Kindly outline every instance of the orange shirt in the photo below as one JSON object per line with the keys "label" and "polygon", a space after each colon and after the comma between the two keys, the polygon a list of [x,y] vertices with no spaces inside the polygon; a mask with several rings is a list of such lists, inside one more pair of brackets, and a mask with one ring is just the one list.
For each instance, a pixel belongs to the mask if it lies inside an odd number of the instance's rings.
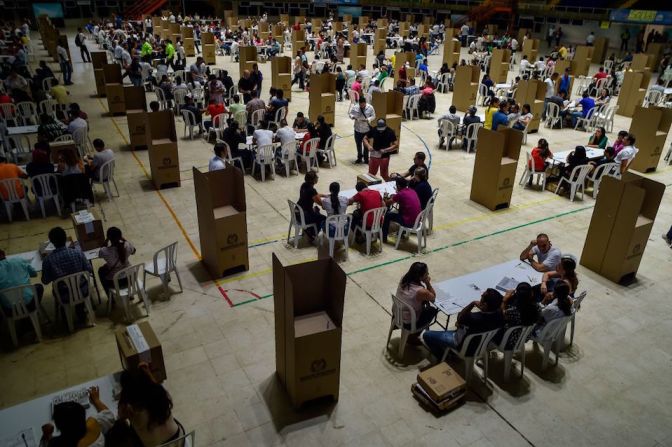
{"label": "orange shirt", "polygon": [[[15,164],[11,163],[0,163],[0,180],[9,179],[20,178],[21,175],[23,175],[23,171]],[[19,198],[23,198],[25,194],[22,184],[18,179],[16,182],[16,188]],[[0,186],[0,194],[4,200],[9,200],[9,193],[4,186]]]}

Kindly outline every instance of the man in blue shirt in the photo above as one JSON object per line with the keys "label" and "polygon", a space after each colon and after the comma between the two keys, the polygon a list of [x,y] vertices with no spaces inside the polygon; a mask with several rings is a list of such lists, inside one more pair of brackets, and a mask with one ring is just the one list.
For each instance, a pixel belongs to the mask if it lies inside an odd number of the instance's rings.
{"label": "man in blue shirt", "polygon": [[494,131],[498,130],[499,126],[508,127],[509,122],[507,112],[508,106],[508,102],[502,101],[499,106],[499,110],[494,113],[492,119],[492,130]]}
{"label": "man in blue shirt", "polygon": [[571,81],[571,77],[569,74],[569,68],[566,68],[563,75],[560,79],[560,83],[559,85],[558,92],[562,92],[563,91],[567,93],[570,91]]}
{"label": "man in blue shirt", "polygon": [[588,92],[584,92],[581,101],[577,104],[581,107],[581,111],[576,111],[571,113],[572,119],[572,127],[575,127],[578,118],[586,118],[588,114],[595,106],[595,101],[589,96]]}
{"label": "man in blue shirt", "polygon": [[[30,278],[38,276],[36,272],[29,262],[24,259],[17,258],[7,259],[4,250],[0,249],[0,290],[30,284]],[[28,288],[23,290],[23,299],[28,310],[35,310],[35,303],[33,293],[31,289]],[[8,297],[0,292],[0,303],[5,313],[11,313],[13,306]],[[41,300],[44,288],[39,284],[35,286],[39,300]]]}

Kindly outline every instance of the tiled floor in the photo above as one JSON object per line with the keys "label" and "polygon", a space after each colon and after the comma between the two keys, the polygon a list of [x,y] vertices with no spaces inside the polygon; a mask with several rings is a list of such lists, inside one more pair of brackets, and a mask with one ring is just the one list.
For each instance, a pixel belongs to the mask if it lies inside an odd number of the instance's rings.
{"label": "tiled floor", "polygon": [[[212,147],[199,140],[179,142],[182,187],[155,192],[149,183],[147,153],[128,151],[126,118],[106,116],[106,100],[92,97],[94,86],[92,69],[75,54],[75,72],[71,95],[90,116],[90,138],[103,138],[117,153],[117,179],[121,197],[100,202],[107,219],[105,226],[118,225],[138,249],[132,261],[148,261],[156,248],[173,241],[179,241],[179,266],[186,292],[161,301],[158,281],[149,285],[153,302],[150,320],[163,345],[169,377],[166,385],[175,400],[175,414],[187,428],[195,428],[199,445],[467,445],[584,445],[639,446],[672,445],[672,374],[672,349],[666,341],[672,331],[668,281],[672,254],[659,238],[672,222],[670,194],[665,195],[635,285],[623,288],[579,266],[580,288],[590,292],[578,317],[574,347],[561,355],[559,366],[540,373],[540,355],[528,344],[528,364],[523,379],[503,382],[501,361],[492,361],[489,387],[475,384],[466,404],[440,419],[423,411],[408,391],[420,367],[428,365],[426,351],[410,348],[402,363],[385,352],[384,344],[389,326],[390,291],[413,260],[428,262],[434,280],[453,277],[516,257],[529,240],[543,230],[562,251],[580,255],[594,202],[590,197],[573,203],[550,193],[524,189],[516,185],[510,209],[493,213],[469,200],[474,155],[458,150],[448,152],[437,150],[436,120],[403,122],[401,153],[391,159],[392,172],[407,169],[415,150],[431,153],[431,184],[441,189],[435,212],[435,230],[428,241],[428,252],[416,258],[413,242],[398,251],[386,244],[382,253],[368,257],[353,249],[343,267],[348,274],[345,308],[340,400],[329,414],[304,420],[288,411],[274,410],[281,395],[274,380],[274,347],[271,252],[289,264],[317,258],[315,247],[289,248],[284,240],[288,223],[287,199],[296,200],[302,177],[278,178],[263,183],[246,176],[250,257],[250,272],[212,282],[198,261],[199,245],[191,167],[206,168]],[[4,327],[1,341],[5,349],[0,356],[0,407],[6,407],[54,390],[117,371],[120,366],[112,332],[122,323],[105,315],[101,306],[96,327],[65,336],[62,330],[49,333],[42,344],[30,344],[29,336],[18,350],[9,350],[9,339]],[[344,137],[336,142],[338,168],[320,170],[319,192],[327,192],[329,182],[340,181],[344,189],[354,187],[356,175],[365,169],[352,163],[355,154],[352,124],[346,114],[348,103],[338,103],[335,132]],[[10,254],[35,248],[54,224],[72,229],[69,219],[39,219],[0,225],[1,246]],[[549,140],[552,151],[566,150],[588,141],[585,132],[541,129],[538,135],[529,135],[528,151],[540,136]],[[308,109],[308,94],[293,92],[289,117]],[[672,171],[661,163],[658,171],[647,176],[670,186]],[[437,115],[448,110],[451,94],[437,94]],[[218,56],[218,64],[238,77],[238,65]],[[629,129],[629,119],[617,115],[614,130]],[[267,92],[271,77],[269,63],[261,65]],[[430,56],[431,68],[440,67],[441,56]],[[217,286],[225,290],[236,307],[229,306]]]}

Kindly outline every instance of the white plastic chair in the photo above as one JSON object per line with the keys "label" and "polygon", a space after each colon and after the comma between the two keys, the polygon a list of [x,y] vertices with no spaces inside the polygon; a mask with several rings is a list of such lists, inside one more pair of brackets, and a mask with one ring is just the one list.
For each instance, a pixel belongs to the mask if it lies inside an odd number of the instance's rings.
{"label": "white plastic chair", "polygon": [[561,345],[564,341],[564,336],[567,325],[572,317],[568,316],[552,320],[544,325],[540,332],[536,334],[533,332],[531,336],[531,340],[541,345],[543,349],[543,356],[541,368],[542,370],[546,369],[551,351],[555,352],[555,361],[554,365],[557,365],[559,359],[558,355]]}
{"label": "white plastic chair", "polygon": [[[79,305],[84,305],[86,309],[88,318],[91,326],[95,326],[95,316],[92,305],[91,294],[93,289],[91,272],[82,271],[56,279],[53,284],[53,292],[55,299],[55,309],[56,319],[60,318],[60,309],[62,308],[65,314],[69,332],[74,332],[74,309]],[[62,296],[61,284],[63,284],[63,288],[67,290],[66,294]]]}
{"label": "white plastic chair", "polygon": [[168,107],[168,103],[164,92],[160,87],[156,86],[154,89],[154,94],[155,92],[157,102],[159,103],[160,109],[161,110],[166,110]]}
{"label": "white plastic chair", "polygon": [[257,165],[260,167],[260,170],[262,182],[265,181],[265,176],[266,166],[270,166],[273,179],[275,175],[275,152],[274,145],[265,145],[257,147],[255,159],[252,165],[252,177],[255,173],[255,169]]}
{"label": "white plastic chair", "polygon": [[6,122],[11,121],[15,127],[19,124],[19,119],[17,107],[11,103],[4,103],[0,105],[0,116],[7,126]]}
{"label": "white plastic chair", "polygon": [[603,62],[603,67],[604,65],[605,72],[611,72],[612,66],[613,68],[614,61],[608,59]]}
{"label": "white plastic chair", "polygon": [[432,195],[426,206],[427,213],[426,214],[426,219],[427,223],[426,228],[426,233],[431,234],[433,230],[433,211],[439,191],[439,188],[434,188]]}
{"label": "white plastic chair", "polygon": [[[521,370],[520,377],[522,378],[524,373],[525,359],[525,345],[530,335],[536,326],[534,324],[529,326],[514,326],[506,329],[499,344],[495,344],[491,342],[490,347],[496,349],[504,354],[504,380],[508,381],[510,377],[510,373],[513,356],[518,352],[521,356]],[[509,340],[515,333],[519,334],[515,344],[510,349],[506,349],[509,344]]]}
{"label": "white plastic chair", "polygon": [[180,112],[182,107],[186,104],[186,98],[189,94],[188,90],[184,88],[174,89],[173,95],[175,104],[175,112]]}
{"label": "white plastic chair", "polygon": [[456,134],[456,129],[454,123],[446,119],[441,121],[440,132],[441,130],[441,137],[439,141],[439,147],[440,149],[443,143],[443,139],[445,139],[445,146],[446,152],[450,147],[450,145]]}
{"label": "white plastic chair", "polygon": [[333,133],[326,141],[324,149],[318,149],[317,152],[321,154],[326,155],[328,163],[330,168],[337,166],[337,163],[335,151],[335,140],[337,136]]}
{"label": "white plastic chair", "polygon": [[182,110],[181,113],[183,118],[184,126],[184,137],[186,138],[188,131],[189,135],[189,139],[193,140],[194,134],[194,130],[193,132],[194,127],[198,128],[200,132],[200,124],[197,123],[194,113],[188,110]]}
{"label": "white plastic chair", "polygon": [[241,157],[232,157],[230,146],[224,140],[217,139],[216,142],[218,144],[223,144],[225,148],[226,152],[225,160],[230,164],[235,167],[235,163],[238,163],[240,169],[244,174],[245,168]]}
{"label": "white plastic chair", "polygon": [[53,200],[59,217],[61,214],[61,200],[58,186],[59,176],[52,173],[48,173],[35,176],[30,179],[31,183],[31,188],[40,205],[43,218],[46,218],[45,202],[49,200]]}
{"label": "white plastic chair", "polygon": [[48,77],[42,80],[42,89],[44,92],[48,92],[50,91],[54,81],[57,80],[53,77]]}
{"label": "white plastic chair", "polygon": [[437,86],[437,91],[441,92],[442,93],[448,93],[451,79],[450,73],[443,73],[439,78],[439,80]]}
{"label": "white plastic chair", "polygon": [[[6,312],[4,305],[0,307],[0,313],[6,321],[14,347],[18,347],[18,339],[16,331],[16,322],[28,318],[31,320],[38,341],[42,342],[42,336],[41,327],[39,319],[40,306],[38,302],[38,295],[34,284],[28,284],[0,290],[0,294],[4,297],[12,313]],[[33,311],[28,310],[24,300],[24,293],[26,289],[31,290],[35,307]]]}
{"label": "white plastic chair", "polygon": [[180,77],[181,80],[185,82],[186,82],[185,71],[183,70],[175,70],[172,75],[173,79]]}
{"label": "white plastic chair", "polygon": [[575,319],[576,313],[580,310],[582,302],[587,295],[587,291],[583,291],[582,293],[577,296],[574,300],[572,304],[572,314],[569,316],[570,320],[570,340],[569,345],[571,346],[573,343],[574,334],[575,330]]}
{"label": "white plastic chair", "polygon": [[97,184],[102,186],[110,202],[113,198],[112,189],[110,185],[111,183],[113,185],[118,197],[120,196],[116,182],[114,178],[114,172],[116,164],[114,159],[106,162],[101,165],[99,171],[99,178],[92,177],[92,186]]}
{"label": "white plastic chair", "polygon": [[420,99],[422,95],[417,93],[416,95],[412,95],[409,99],[407,106],[408,107],[407,112],[407,116],[409,120],[413,120],[415,115],[420,120],[420,115],[418,107]]}
{"label": "white plastic chair", "polygon": [[586,131],[590,131],[594,128],[595,124],[594,120],[594,116],[597,111],[597,107],[594,107],[588,111],[585,117],[581,117],[577,119],[574,128],[575,131],[581,124]]}
{"label": "white plastic chair", "polygon": [[[108,314],[110,313],[114,300],[118,300],[121,303],[126,321],[131,321],[131,317],[130,313],[129,304],[134,297],[138,297],[144,306],[148,317],[150,313],[150,303],[144,287],[144,281],[141,280],[140,269],[144,270],[144,264],[137,264],[120,270],[114,275],[113,280],[114,288],[109,290],[108,309]],[[120,284],[120,280],[126,280],[125,286]]]}
{"label": "white plastic chair", "polygon": [[215,139],[221,139],[224,131],[227,126],[227,114],[222,113],[212,117],[212,125],[209,130],[209,137],[213,134],[215,135]]}
{"label": "white plastic chair", "polygon": [[[487,383],[488,365],[488,346],[490,342],[500,329],[496,329],[491,331],[471,334],[465,337],[462,342],[459,350],[447,347],[440,362],[444,362],[449,352],[452,351],[465,362],[465,381],[469,380],[472,373],[475,360],[479,358],[483,360],[483,374],[482,378],[484,383]],[[472,354],[467,353],[472,342],[477,346]]]}
{"label": "white plastic chair", "polygon": [[[12,213],[14,204],[19,203],[23,211],[27,221],[29,221],[30,217],[28,207],[28,200],[26,194],[25,188],[21,179],[16,178],[14,179],[6,179],[0,180],[0,191],[7,193],[7,199],[4,195],[0,196],[5,206],[9,221],[12,222]],[[19,184],[24,190],[22,198],[19,193]]]}
{"label": "white plastic chair", "polygon": [[190,89],[191,96],[197,106],[202,107],[204,102],[204,91],[203,87],[197,86]]}
{"label": "white plastic chair", "polygon": [[72,133],[72,136],[81,158],[90,153],[89,147],[88,130],[87,126],[75,129]]}
{"label": "white plastic chair", "polygon": [[146,276],[148,275],[156,277],[160,279],[165,292],[169,293],[170,290],[168,286],[170,279],[171,272],[174,272],[177,278],[181,293],[183,292],[183,288],[177,267],[177,246],[178,242],[177,241],[160,249],[154,254],[152,262],[148,262],[144,264],[143,284],[146,284]]}
{"label": "white plastic chair", "polygon": [[247,113],[244,109],[234,114],[234,120],[238,122],[240,128],[245,129],[246,129],[247,121]]}
{"label": "white plastic chair", "polygon": [[426,223],[427,208],[420,213],[416,217],[413,227],[407,227],[401,224],[399,224],[398,230],[396,238],[395,249],[398,249],[401,239],[405,233],[417,235],[417,251],[419,255],[424,247],[426,248]]}
{"label": "white plastic chair", "polygon": [[483,84],[479,84],[478,89],[478,94],[481,107],[482,106],[484,106],[487,98],[489,98],[487,85]]}
{"label": "white plastic chair", "polygon": [[553,128],[557,122],[560,124],[560,128],[562,129],[563,125],[562,119],[560,115],[560,108],[557,104],[550,102],[547,103],[546,119],[545,124],[547,128]]}
{"label": "white plastic chair", "polygon": [[8,140],[13,143],[14,148],[9,150],[9,154],[11,159],[17,164],[21,164],[25,162],[30,159],[31,153],[31,143],[28,135],[22,134],[24,135],[19,135],[9,136]]}
{"label": "white plastic chair", "polygon": [[287,201],[290,209],[290,220],[287,237],[287,243],[290,244],[290,239],[293,228],[294,232],[294,248],[298,248],[298,246],[300,239],[308,228],[313,228],[317,235],[318,229],[316,224],[307,224],[305,220],[305,215],[302,208],[290,200]]}
{"label": "white plastic chair", "polygon": [[478,130],[483,126],[483,122],[477,123],[472,123],[468,125],[463,139],[464,141],[464,146],[466,147],[467,153],[470,153],[472,149],[475,150],[477,142],[478,136]]}
{"label": "white plastic chair", "polygon": [[290,177],[291,169],[292,164],[293,164],[298,176],[298,162],[296,156],[296,144],[293,142],[289,142],[281,145],[281,152],[280,161],[285,168],[286,177]]}
{"label": "white plastic chair", "polygon": [[53,99],[45,99],[40,102],[38,108],[41,114],[46,114],[52,116],[55,121],[57,118],[57,111],[60,107],[59,103]]}
{"label": "white plastic chair", "polygon": [[526,152],[526,162],[524,172],[518,185],[526,186],[531,178],[538,186],[541,179],[541,190],[544,192],[547,178],[547,171],[535,171],[534,161],[530,153]]}
{"label": "white plastic chair", "polygon": [[195,431],[191,431],[191,432],[184,435],[172,441],[167,442],[156,447],[195,447]]}
{"label": "white plastic chair", "polygon": [[659,105],[662,101],[664,97],[663,91],[655,90],[649,90],[644,98],[644,102],[643,107],[647,107]]}
{"label": "white plastic chair", "polygon": [[279,126],[281,121],[286,118],[287,112],[287,107],[282,107],[277,110],[276,109],[274,120],[271,122]]}
{"label": "white plastic chair", "polygon": [[[384,216],[387,211],[387,207],[378,207],[380,208],[371,209],[366,211],[363,216],[362,223],[355,227],[355,231],[350,232],[354,234],[360,232],[364,234],[366,238],[366,254],[369,255],[372,242],[376,238],[382,241],[383,236],[382,229],[382,221]],[[372,220],[372,224],[370,228],[367,228],[368,216],[371,216]],[[382,243],[381,245],[381,252],[382,250]]]}
{"label": "white plastic chair", "polygon": [[74,140],[71,134],[64,134],[59,136],[54,139],[54,142],[74,142]]}
{"label": "white plastic chair", "polygon": [[604,127],[607,133],[611,133],[613,131],[614,119],[615,114],[620,107],[616,104],[607,107],[604,111],[600,112],[596,118],[596,126],[594,127],[600,126]]}
{"label": "white plastic chair", "polygon": [[317,153],[320,139],[318,138],[312,138],[304,143],[304,148],[303,152],[297,154],[301,159],[303,163],[305,163],[307,171],[313,168],[317,171],[319,171],[319,165],[317,157]]}
{"label": "white plastic chair", "polygon": [[34,102],[30,101],[24,101],[16,104],[20,120],[24,126],[29,125],[36,125],[39,123],[37,113],[37,108]]}
{"label": "white plastic chair", "polygon": [[[401,333],[398,351],[398,357],[402,359],[409,336],[414,334],[419,333],[428,328],[435,322],[435,318],[419,328],[417,325],[417,316],[415,310],[409,305],[398,299],[394,293],[391,293],[392,303],[392,314],[391,323],[386,344],[386,351],[389,346],[392,334],[395,329],[400,329]],[[410,320],[410,323],[404,323],[403,318],[404,310],[408,311]],[[408,324],[411,328],[406,328]]]}
{"label": "white plastic chair", "polygon": [[620,163],[606,163],[599,166],[594,170],[592,174],[586,177],[587,180],[593,183],[593,188],[592,197],[596,198],[599,192],[599,188],[601,181],[604,176],[610,176],[620,178]]}
{"label": "white plastic chair", "polygon": [[357,91],[350,89],[348,89],[348,96],[350,100],[351,106],[358,104],[359,97],[359,93]]}
{"label": "white plastic chair", "polygon": [[570,201],[574,201],[574,200],[576,194],[580,189],[582,201],[585,187],[586,178],[591,169],[591,165],[581,165],[579,166],[575,166],[572,171],[569,178],[563,177],[560,180],[557,186],[555,193],[557,194],[559,190],[563,183],[567,183],[570,187]]}
{"label": "white plastic chair", "polygon": [[259,109],[254,111],[251,113],[250,117],[251,124],[256,130],[259,126],[260,122],[264,120],[265,113],[265,109]]}
{"label": "white plastic chair", "polygon": [[[333,258],[334,254],[335,243],[338,241],[343,242],[345,246],[346,260],[348,259],[349,236],[352,216],[348,214],[340,214],[336,215],[332,215],[327,217],[325,224],[325,229],[322,236],[328,238],[329,248],[329,256]],[[333,227],[333,235],[330,234],[332,230]]]}

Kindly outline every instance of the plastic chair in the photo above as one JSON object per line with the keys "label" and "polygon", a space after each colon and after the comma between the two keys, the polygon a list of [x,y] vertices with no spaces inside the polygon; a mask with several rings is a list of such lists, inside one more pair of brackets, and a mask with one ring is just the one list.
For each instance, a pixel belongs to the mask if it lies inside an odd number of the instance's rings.
{"label": "plastic chair", "polygon": [[614,119],[615,114],[619,108],[617,104],[615,105],[610,105],[602,112],[596,117],[596,126],[594,127],[600,126],[604,127],[607,133],[611,133],[613,131]]}
{"label": "plastic chair", "polygon": [[522,144],[525,145],[527,144],[527,138],[530,124],[533,122],[531,121],[535,118],[533,118],[528,121],[528,123],[524,126],[526,127],[522,130],[523,134],[523,137]]}
{"label": "plastic chair", "polygon": [[280,122],[284,119],[286,118],[287,112],[287,107],[282,107],[277,110],[276,110],[274,119],[272,122],[279,126]]}
{"label": "plastic chair", "polygon": [[[504,380],[509,381],[512,361],[514,354],[519,353],[521,356],[520,365],[521,363],[521,370],[520,377],[522,378],[524,373],[525,359],[525,345],[530,335],[536,326],[534,325],[528,326],[514,326],[506,329],[499,344],[490,343],[490,348],[495,349],[504,354]],[[513,346],[507,349],[509,343],[509,339],[516,333],[518,333],[518,338]]]}
{"label": "plastic chair", "polygon": [[483,122],[477,123],[472,123],[467,126],[464,138],[464,145],[467,149],[467,153],[470,153],[473,146],[474,151],[477,143],[478,135],[478,130],[483,126]]}
{"label": "plastic chair", "polygon": [[585,185],[586,178],[592,167],[591,165],[581,165],[573,168],[571,173],[569,179],[562,177],[559,182],[556,189],[555,194],[557,194],[559,190],[563,183],[568,183],[570,187],[570,201],[574,201],[574,199],[576,194],[580,189],[581,193],[581,198],[583,201],[583,196]]}
{"label": "plastic chair", "polygon": [[583,291],[582,293],[577,296],[574,300],[572,304],[572,314],[569,316],[570,320],[570,341],[569,345],[572,346],[573,342],[575,327],[575,319],[576,313],[580,310],[582,302],[587,295],[587,291]]}
{"label": "plastic chair", "polygon": [[247,113],[244,109],[234,114],[234,120],[238,122],[239,126],[244,129],[246,128],[247,120]]}
{"label": "plastic chair", "polygon": [[485,105],[485,101],[488,97],[489,98],[487,85],[483,84],[479,84],[478,89],[478,94],[480,102],[480,105],[483,106]]}
{"label": "plastic chair", "polygon": [[181,113],[183,118],[184,126],[184,137],[186,138],[188,130],[189,135],[189,139],[193,139],[194,134],[193,130],[196,126],[199,130],[201,129],[200,124],[197,123],[194,113],[188,110],[182,110]]}
{"label": "plastic chair", "polygon": [[265,176],[266,166],[270,166],[273,179],[275,175],[275,150],[273,144],[270,145],[265,145],[257,147],[256,156],[254,161],[252,165],[252,176],[254,176],[256,166],[259,165],[260,169],[261,176],[262,182],[265,181]]}
{"label": "plastic chair", "polygon": [[[18,339],[16,331],[16,322],[28,318],[31,320],[38,341],[42,342],[42,336],[41,327],[39,319],[40,306],[38,302],[38,294],[34,284],[28,284],[0,290],[0,293],[8,303],[12,313],[6,312],[4,305],[0,307],[0,313],[6,321],[14,347],[18,347]],[[26,289],[31,290],[35,307],[33,311],[28,310],[24,298],[24,293]]]}
{"label": "plastic chair", "polygon": [[545,124],[547,128],[552,128],[558,123],[560,124],[560,128],[563,128],[563,121],[560,115],[560,109],[558,105],[549,101],[547,104],[546,119]]}
{"label": "plastic chair", "polygon": [[649,90],[644,98],[644,102],[643,107],[647,107],[659,105],[662,101],[664,97],[663,92],[658,90]]}
{"label": "plastic chair", "polygon": [[427,208],[420,213],[416,217],[413,227],[407,227],[401,224],[399,226],[396,238],[395,249],[398,249],[400,241],[405,233],[417,235],[417,251],[420,255],[422,248],[426,248],[426,237],[425,233],[426,229],[426,222]]}
{"label": "plastic chair", "polygon": [[439,142],[439,147],[440,149],[445,138],[445,148],[447,151],[450,147],[452,142],[455,137],[456,133],[456,127],[454,123],[446,119],[441,121],[440,130],[441,135]]}
{"label": "plastic chair", "polygon": [[175,112],[178,113],[180,112],[182,107],[186,104],[186,97],[187,97],[189,93],[187,89],[184,88],[174,89],[173,95],[175,104]]}
{"label": "plastic chair", "polygon": [[587,175],[586,180],[593,182],[593,188],[592,197],[596,198],[599,192],[599,186],[603,177],[606,176],[610,176],[618,178],[620,177],[620,163],[606,163],[599,166],[593,171],[592,175]]}
{"label": "plastic chair", "polygon": [[53,141],[56,142],[74,142],[74,140],[71,134],[64,134],[59,136]]}
{"label": "plastic chair", "polygon": [[154,89],[154,94],[155,92],[157,102],[159,103],[160,109],[161,110],[166,110],[168,107],[168,102],[166,98],[165,93],[160,87],[156,86]]}
{"label": "plastic chair", "polygon": [[420,115],[418,107],[420,99],[422,95],[418,94],[416,95],[412,95],[409,99],[407,106],[408,107],[407,112],[407,116],[409,120],[413,120],[415,115],[420,120]]}
{"label": "plastic chair", "polygon": [[88,128],[83,127],[75,129],[72,133],[73,140],[78,150],[79,154],[82,158],[86,155],[90,153],[89,147],[88,134]]}
{"label": "plastic chair", "polygon": [[41,114],[46,114],[52,116],[54,120],[57,120],[57,111],[60,107],[59,103],[53,99],[45,99],[40,102],[38,108]]}
{"label": "plastic chair", "polygon": [[28,101],[24,101],[16,104],[20,120],[24,126],[33,124],[34,125],[38,124],[37,108],[34,102]]}
{"label": "plastic chair", "polygon": [[42,80],[42,89],[45,93],[50,91],[53,84],[54,83],[52,82],[57,80],[53,77],[47,77]]}
{"label": "plastic chair", "polygon": [[113,198],[112,190],[110,184],[111,183],[113,184],[116,191],[118,197],[120,196],[116,182],[114,178],[114,172],[116,164],[114,159],[106,162],[100,166],[99,171],[99,178],[92,178],[92,186],[97,184],[102,186],[110,202]]}
{"label": "plastic chair", "polygon": [[251,113],[250,117],[251,124],[256,130],[259,126],[260,122],[264,120],[265,113],[265,109],[259,109],[254,111]]}
{"label": "plastic chair", "polygon": [[215,139],[221,139],[224,131],[227,127],[227,115],[223,113],[212,117],[212,125],[209,130],[209,136],[215,133]]}
{"label": "plastic chair", "polygon": [[335,151],[335,140],[337,136],[333,133],[327,140],[325,144],[325,149],[317,149],[317,153],[326,155],[328,162],[330,168],[337,166],[336,156]]}
{"label": "plastic chair", "polygon": [[31,144],[28,135],[22,134],[24,135],[19,135],[9,136],[7,139],[13,144],[14,148],[9,150],[9,154],[11,159],[17,164],[21,164],[27,162],[31,157]]}
{"label": "plastic chair", "polygon": [[435,188],[430,199],[427,204],[426,209],[427,210],[426,217],[427,222],[426,229],[427,234],[431,234],[433,230],[433,211],[439,191],[439,188]]}
{"label": "plastic chair", "polygon": [[245,169],[242,158],[240,157],[232,157],[230,146],[225,141],[217,139],[216,142],[218,144],[223,144],[225,148],[226,152],[225,158],[228,163],[235,167],[235,163],[238,163],[240,169],[244,174],[245,170]]}
{"label": "plastic chair", "polygon": [[[27,221],[29,221],[30,217],[28,209],[28,201],[23,183],[20,179],[16,178],[17,179],[4,179],[0,180],[0,191],[6,192],[7,196],[5,199],[4,195],[0,196],[5,206],[9,221],[12,222],[12,212],[14,204],[19,203],[23,211]],[[23,196],[19,195],[20,186],[23,191]]]}
{"label": "plastic chair", "polygon": [[296,156],[296,144],[293,142],[289,142],[281,145],[281,152],[280,161],[285,168],[285,172],[287,177],[289,177],[291,172],[291,165],[293,164],[296,170],[298,176],[298,162]]}
{"label": "plastic chair", "polygon": [[202,107],[204,102],[204,91],[203,87],[197,86],[190,89],[191,96],[197,106]]}
{"label": "plastic chair", "polygon": [[437,91],[441,92],[442,93],[448,93],[451,79],[450,73],[444,73],[439,77],[439,81],[437,85]]}
{"label": "plastic chair", "polygon": [[[346,260],[348,259],[349,237],[352,216],[348,214],[340,214],[336,215],[332,215],[327,217],[325,225],[325,229],[323,234],[327,237],[329,245],[329,256],[333,258],[334,252],[335,242],[339,241],[343,242],[345,246]],[[331,233],[333,228],[333,236]]]}
{"label": "plastic chair", "polygon": [[170,280],[170,276],[171,272],[174,272],[177,278],[181,293],[183,292],[183,288],[177,267],[177,246],[178,242],[177,241],[160,249],[154,254],[152,262],[148,262],[144,264],[143,283],[146,284],[146,275],[157,277],[160,279],[165,292],[169,293],[169,289],[168,284]]}
{"label": "plastic chair", "polygon": [[570,316],[555,319],[545,324],[539,333],[532,332],[531,340],[541,345],[543,349],[543,358],[541,367],[542,371],[546,369],[551,351],[555,352],[555,361],[554,365],[557,365],[559,360],[558,354],[561,344],[564,340],[565,329],[571,318]]}
{"label": "plastic chair", "polygon": [[[112,304],[115,299],[121,303],[124,313],[126,321],[131,321],[130,314],[129,303],[134,297],[138,297],[144,306],[148,317],[150,313],[150,304],[144,286],[144,281],[140,279],[140,270],[144,270],[144,264],[137,264],[120,270],[114,274],[113,279],[114,288],[109,290],[108,309],[108,314],[111,313]],[[126,279],[126,286],[120,285],[120,280]]]}
{"label": "plastic chair", "polygon": [[[403,358],[405,349],[409,336],[414,334],[419,333],[428,328],[437,320],[435,318],[419,328],[417,325],[417,316],[414,309],[409,305],[398,299],[394,293],[391,293],[392,303],[392,316],[391,323],[386,344],[386,350],[389,346],[392,334],[395,329],[400,329],[401,334],[398,351],[399,358]],[[408,311],[410,315],[410,323],[403,323],[403,316],[404,310]]]}
{"label": "plastic chair", "polygon": [[30,179],[31,183],[31,188],[40,205],[43,218],[46,218],[45,202],[53,199],[58,215],[61,215],[61,200],[58,187],[59,177],[58,175],[52,173],[48,173],[35,176]]}
{"label": "plastic chair", "polygon": [[18,111],[15,105],[11,103],[4,103],[0,105],[0,118],[6,123],[10,120],[14,126],[18,126],[19,120]]}
{"label": "plastic chair", "polygon": [[[488,364],[488,346],[493,337],[498,333],[499,328],[491,331],[471,334],[465,337],[459,350],[447,347],[442,357],[441,362],[445,361],[449,351],[452,351],[465,362],[465,381],[469,380],[472,373],[475,360],[479,359],[483,359],[483,382],[487,384]],[[473,353],[469,353],[469,346],[476,343],[476,347]]]}
{"label": "plastic chair", "polygon": [[547,175],[546,171],[535,171],[534,161],[530,153],[526,152],[526,162],[524,172],[519,182],[519,186],[520,185],[526,186],[531,178],[535,181],[535,174],[536,176],[536,184],[539,185],[540,179],[542,183],[541,188],[542,191],[545,190]]}
{"label": "plastic chair", "polygon": [[289,245],[292,229],[294,229],[294,248],[298,248],[300,237],[302,237],[306,229],[313,228],[317,234],[318,229],[316,224],[307,224],[305,220],[305,215],[302,208],[290,200],[287,200],[290,210],[290,220],[287,237],[287,242]]}
{"label": "plastic chair", "polygon": [[157,446],[158,447],[195,447],[195,431],[192,431],[179,438]]}
{"label": "plastic chair", "polygon": [[[95,326],[95,314],[94,314],[91,300],[92,282],[92,274],[86,271],[82,271],[56,279],[53,284],[53,292],[55,299],[55,309],[56,319],[60,318],[60,309],[62,308],[65,314],[68,328],[71,333],[74,331],[74,310],[76,306],[81,305],[85,306],[89,320],[91,326]],[[63,289],[67,290],[66,294],[62,295]]]}
{"label": "plastic chair", "polygon": [[[364,234],[366,238],[366,254],[369,255],[372,241],[377,238],[382,241],[383,236],[382,231],[382,221],[384,216],[387,211],[387,207],[378,207],[380,208],[371,209],[366,211],[363,216],[362,223],[355,227],[355,231],[351,232],[355,235],[358,231]],[[368,216],[371,216],[372,220],[372,224],[370,228],[367,228]],[[382,243],[381,245],[381,252],[382,250]]]}
{"label": "plastic chair", "polygon": [[590,131],[594,126],[594,116],[597,111],[597,107],[594,107],[588,111],[585,117],[581,117],[577,119],[574,128],[575,131],[581,124],[586,131]]}
{"label": "plastic chair", "polygon": [[317,157],[317,153],[320,139],[318,138],[312,138],[304,143],[303,152],[297,154],[301,159],[303,163],[305,163],[307,171],[313,168],[317,171],[319,171],[319,165]]}
{"label": "plastic chair", "polygon": [[354,105],[358,104],[359,97],[359,93],[357,91],[350,89],[348,89],[348,96],[350,100],[351,106]]}

